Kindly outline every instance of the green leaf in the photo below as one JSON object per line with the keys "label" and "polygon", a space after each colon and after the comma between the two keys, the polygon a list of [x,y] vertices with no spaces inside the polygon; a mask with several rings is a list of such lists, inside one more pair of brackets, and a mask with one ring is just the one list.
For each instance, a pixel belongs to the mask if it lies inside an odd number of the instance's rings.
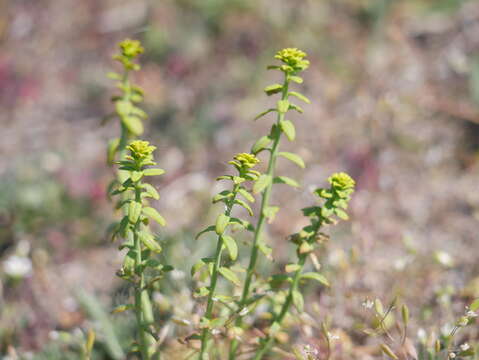
{"label": "green leaf", "polygon": [[255,198],[245,189],[244,188],[240,188],[238,191],[238,193],[244,197],[247,200],[252,203],[256,202],[255,201]]}
{"label": "green leaf", "polygon": [[108,142],[107,155],[107,163],[111,165],[112,163],[113,165],[114,158],[119,146],[120,140],[119,138],[114,138],[116,139],[113,139]]}
{"label": "green leaf", "polygon": [[235,204],[237,204],[241,206],[247,210],[250,216],[252,216],[254,215],[252,210],[250,206],[245,202],[239,199],[235,199]]}
{"label": "green leaf", "polygon": [[136,181],[140,180],[143,175],[143,172],[141,171],[132,171],[130,177],[133,182],[138,182]]}
{"label": "green leaf", "polygon": [[303,113],[304,111],[301,107],[295,104],[291,104],[293,103],[289,104],[289,109],[291,109],[295,110],[300,113]]}
{"label": "green leaf", "polygon": [[266,115],[271,112],[275,112],[278,110],[274,108],[271,108],[257,115],[254,119],[255,120],[257,120],[262,117]]}
{"label": "green leaf", "polygon": [[204,297],[209,295],[209,291],[208,288],[204,287],[199,287],[201,288],[196,289],[193,296],[196,298],[200,297]]}
{"label": "green leaf", "polygon": [[230,220],[230,224],[234,225],[239,226],[249,231],[255,232],[254,231],[254,226],[249,222],[245,220],[233,217]]}
{"label": "green leaf", "polygon": [[217,218],[215,226],[215,230],[218,235],[222,235],[230,221],[230,217],[224,214],[220,214]]}
{"label": "green leaf", "polygon": [[165,170],[158,168],[150,168],[143,170],[144,176],[156,176],[161,175],[165,173]]}
{"label": "green leaf", "polygon": [[227,190],[224,190],[213,197],[212,202],[215,203],[220,202],[218,201],[226,200],[234,195],[231,191]]}
{"label": "green leaf", "polygon": [[148,116],[146,112],[140,108],[139,107],[133,106],[131,110],[131,114],[135,115],[141,118],[145,118],[144,119],[148,118]]}
{"label": "green leaf", "polygon": [[288,273],[294,272],[302,268],[301,267],[299,264],[287,264],[285,267],[285,271]]}
{"label": "green leaf", "polygon": [[270,247],[265,243],[261,241],[261,242],[258,243],[258,248],[268,259],[272,260],[272,255],[271,257],[272,252],[272,248]]}
{"label": "green leaf", "polygon": [[299,312],[303,312],[304,306],[304,300],[302,294],[297,290],[293,290],[292,295],[293,303]]}
{"label": "green leaf", "polygon": [[238,249],[237,244],[233,237],[227,235],[222,237],[224,243],[229,253],[231,260],[235,261],[238,255]]}
{"label": "green leaf", "polygon": [[256,154],[263,150],[271,143],[272,139],[268,136],[263,136],[259,139],[258,139],[252,147],[251,149],[251,153]]}
{"label": "green leaf", "polygon": [[279,156],[283,157],[291,161],[297,165],[302,168],[305,168],[305,164],[303,160],[299,155],[289,152],[279,152],[278,155]]}
{"label": "green leaf", "polygon": [[196,240],[202,235],[207,232],[211,232],[216,230],[214,229],[217,228],[213,225],[209,226],[208,227],[201,231],[196,235],[195,240]]}
{"label": "green leaf", "polygon": [[285,184],[289,185],[293,187],[298,187],[300,186],[298,182],[293,179],[290,178],[285,176],[278,176],[274,178],[273,183],[278,184],[278,183]]}
{"label": "green leaf", "polygon": [[280,208],[277,206],[266,206],[263,211],[263,215],[267,218],[269,223],[271,223],[274,219],[276,215]]}
{"label": "green leaf", "polygon": [[206,262],[203,261],[203,259],[200,259],[192,266],[191,271],[191,276],[193,276],[202,268],[206,265]]}
{"label": "green leaf", "polygon": [[140,231],[138,234],[141,241],[149,250],[154,251],[152,252],[160,253],[162,249],[161,247],[156,241],[153,236],[153,235],[146,231]]}
{"label": "green leaf", "polygon": [[256,194],[261,192],[272,183],[272,179],[271,175],[266,174],[262,174],[255,183],[253,187],[253,193],[255,193]]}
{"label": "green leaf", "polygon": [[129,203],[128,214],[128,218],[131,223],[135,224],[138,220],[142,210],[142,204],[138,202],[134,201],[132,201]]}
{"label": "green leaf", "polygon": [[348,220],[349,218],[349,217],[346,212],[340,209],[336,208],[335,210],[334,208],[334,212],[340,219],[344,220]]}
{"label": "green leaf", "polygon": [[287,112],[290,107],[290,104],[288,100],[279,100],[277,103],[277,108],[278,112],[283,114]]}
{"label": "green leaf", "polygon": [[121,119],[123,123],[128,130],[128,131],[132,133],[133,135],[138,136],[142,134],[144,130],[143,125],[141,121],[138,117],[132,116],[125,116],[121,118]]}
{"label": "green leaf", "polygon": [[132,250],[129,250],[125,257],[123,261],[122,270],[123,270],[125,274],[129,275],[133,273],[136,260],[135,261],[136,255],[136,251]]}
{"label": "green leaf", "polygon": [[290,76],[289,79],[294,82],[300,84],[304,83],[303,82],[303,79],[301,77],[297,76]]}
{"label": "green leaf", "polygon": [[166,226],[166,222],[164,218],[159,214],[157,210],[151,207],[144,207],[142,211],[145,215],[151,218],[155,221],[162,226]]}
{"label": "green leaf", "polygon": [[115,102],[115,107],[116,111],[120,116],[124,117],[129,116],[133,107],[132,103],[128,101],[120,100]]}
{"label": "green leaf", "polygon": [[122,78],[123,77],[119,74],[115,72],[109,72],[105,75],[109,78],[115,80],[121,80]]}
{"label": "green leaf", "polygon": [[289,141],[293,141],[295,139],[296,133],[295,127],[293,123],[289,120],[281,120],[279,125],[281,130],[287,137]]}
{"label": "green leaf", "polygon": [[156,200],[159,200],[160,196],[158,192],[151,184],[145,183],[143,185],[142,183],[142,188],[146,191],[142,194],[143,196],[144,197],[150,197]]}
{"label": "green leaf", "polygon": [[300,93],[295,91],[292,91],[288,94],[294,96],[308,104],[310,104],[311,103],[309,99],[307,97]]}
{"label": "green leaf", "polygon": [[314,272],[307,272],[302,275],[301,278],[306,279],[310,279],[315,280],[319,282],[324,285],[329,287],[330,285],[329,281],[321,274]]}
{"label": "green leaf", "polygon": [[235,273],[229,269],[224,267],[220,267],[219,270],[220,273],[228,280],[237,286],[241,286],[241,283],[239,279]]}
{"label": "green leaf", "polygon": [[272,84],[274,85],[267,86],[264,90],[265,93],[269,96],[273,95],[274,94],[278,93],[282,91],[283,87],[281,84]]}

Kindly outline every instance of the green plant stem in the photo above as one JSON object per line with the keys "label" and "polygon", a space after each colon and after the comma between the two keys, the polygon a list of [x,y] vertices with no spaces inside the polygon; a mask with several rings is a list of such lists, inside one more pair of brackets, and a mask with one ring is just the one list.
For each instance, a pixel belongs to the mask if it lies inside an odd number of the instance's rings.
{"label": "green plant stem", "polygon": [[[295,273],[291,286],[289,290],[288,295],[283,305],[279,314],[274,321],[280,325],[288,312],[291,305],[293,301],[293,292],[297,290],[301,276],[308,254],[299,254],[298,264],[300,267]],[[255,355],[254,360],[260,360],[267,353],[274,342],[274,336],[268,336],[262,344],[258,349]],[[319,231],[320,226],[318,223],[313,235],[308,239],[314,239]]]}
{"label": "green plant stem", "polygon": [[[207,302],[207,306],[205,314],[205,318],[209,320],[212,318],[213,308],[214,302],[213,300],[215,293],[221,260],[221,258],[223,247],[223,239],[222,234],[218,236],[217,246],[215,254],[215,260],[209,289],[209,293]],[[204,328],[202,332],[201,341],[201,348],[199,356],[199,360],[204,360],[206,352],[208,347],[209,333],[208,328]],[[240,185],[235,185],[233,189],[233,195],[228,203],[225,213],[226,216],[230,216],[233,205],[237,195]]]}
{"label": "green plant stem", "polygon": [[[249,266],[248,267],[242,294],[239,304],[240,309],[245,305],[249,297],[251,282],[255,271],[259,248],[259,240],[263,232],[266,219],[264,212],[269,205],[273,182],[271,182],[265,189],[263,193],[259,217],[255,230],[253,244],[251,249]],[[281,134],[279,127],[280,122],[284,120],[285,113],[278,112],[278,115],[276,125],[278,127],[274,134],[275,135],[270,153],[268,166],[266,174],[273,179]],[[289,77],[286,73],[283,85],[281,100],[286,100],[288,97]],[[235,338],[231,344],[229,356],[229,360],[235,360],[238,346],[238,342]],[[239,316],[234,324],[237,326],[241,326],[243,317]]]}
{"label": "green plant stem", "polygon": [[[126,147],[129,139],[130,135],[128,130],[121,119],[120,120],[121,130],[120,139],[118,147],[119,151],[119,160],[121,161],[125,160],[125,157],[127,153]],[[122,101],[130,101],[130,89],[129,74],[129,70],[125,68],[123,76],[122,83],[124,89],[123,92]],[[122,184],[128,177],[128,172],[124,170],[118,170],[118,179]]]}
{"label": "green plant stem", "polygon": [[[141,221],[139,218],[134,227],[133,235],[134,239],[134,245],[136,254],[135,261],[135,271],[138,278],[135,288],[135,310],[138,328],[139,344],[140,351],[142,356],[142,360],[150,360],[150,348],[153,343],[151,335],[146,330],[151,323],[153,323],[152,314],[151,303],[149,299],[148,291],[145,285],[146,282],[142,267],[142,254],[141,243],[138,235],[141,227]],[[135,201],[141,202],[141,181],[135,182]],[[137,170],[142,170],[139,166]]]}

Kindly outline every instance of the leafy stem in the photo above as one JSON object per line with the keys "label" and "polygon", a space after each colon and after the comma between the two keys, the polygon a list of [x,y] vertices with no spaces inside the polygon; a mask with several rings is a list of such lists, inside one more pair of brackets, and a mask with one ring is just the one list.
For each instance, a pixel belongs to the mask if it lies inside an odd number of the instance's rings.
{"label": "leafy stem", "polygon": [[[214,301],[213,301],[215,294],[221,260],[222,252],[224,245],[223,234],[218,235],[217,245],[215,254],[214,263],[209,289],[206,312],[205,313],[205,318],[209,320],[212,319]],[[232,195],[227,202],[226,208],[224,214],[225,216],[229,217],[232,209],[235,202],[238,191],[240,187],[240,184],[235,184],[232,191]],[[205,359],[205,353],[208,347],[208,342],[209,332],[208,328],[204,328],[202,332],[201,339],[201,348],[199,358],[201,360]]]}
{"label": "leafy stem", "polygon": [[[264,227],[266,219],[265,210],[269,205],[272,188],[272,180],[266,187],[263,193],[259,217],[255,231],[253,243],[251,251],[249,266],[248,267],[241,299],[239,305],[241,308],[248,301],[249,294],[252,278],[255,272],[255,271],[259,248],[259,243]],[[273,143],[270,154],[266,175],[271,179],[274,175],[276,161],[281,135],[281,131],[273,131]],[[289,77],[286,73],[283,88],[281,100],[287,100],[288,96]],[[286,113],[278,112],[276,126],[279,126],[280,122],[284,119]],[[241,317],[239,317],[237,321],[237,326],[241,326]]]}
{"label": "leafy stem", "polygon": [[310,253],[314,251],[318,236],[319,231],[324,224],[330,224],[335,223],[333,216],[343,219],[348,219],[346,211],[351,194],[354,190],[354,181],[345,173],[332,174],[329,180],[331,185],[330,189],[318,189],[315,193],[326,201],[323,206],[316,206],[303,209],[304,215],[311,217],[310,225],[306,226],[298,233],[291,236],[291,241],[297,245],[297,252],[298,261],[294,264],[290,264],[286,266],[286,272],[295,272],[285,301],[283,304],[279,313],[274,319],[266,338],[262,340],[260,345],[255,354],[254,360],[260,360],[267,353],[274,342],[275,335],[281,328],[282,321],[288,312],[293,303],[299,312],[303,311],[304,302],[302,294],[298,289],[301,278],[316,280],[324,285],[329,286],[328,282],[324,276],[316,272],[307,273],[303,274],[303,269],[307,258]]}

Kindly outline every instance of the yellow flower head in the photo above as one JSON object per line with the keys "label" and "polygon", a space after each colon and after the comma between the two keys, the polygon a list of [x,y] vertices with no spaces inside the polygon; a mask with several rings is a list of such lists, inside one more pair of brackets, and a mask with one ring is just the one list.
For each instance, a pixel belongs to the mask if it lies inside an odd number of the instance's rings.
{"label": "yellow flower head", "polygon": [[335,173],[329,177],[328,181],[329,181],[333,188],[340,191],[352,189],[354,189],[355,185],[355,181],[346,173],[342,172],[338,173]]}
{"label": "yellow flower head", "polygon": [[234,158],[241,166],[241,167],[249,169],[253,167],[258,163],[259,163],[259,159],[254,155],[249,153],[239,153],[241,154],[237,154]]}
{"label": "yellow flower head", "polygon": [[304,59],[307,55],[306,53],[296,48],[286,48],[277,52],[275,58],[281,61],[287,65],[288,70],[296,72],[297,71],[301,71],[307,69],[309,66],[309,61]]}
{"label": "yellow flower head", "polygon": [[119,43],[119,46],[121,50],[122,55],[128,58],[133,58],[140,54],[144,52],[144,49],[141,45],[140,41],[136,40],[128,39],[126,39]]}
{"label": "yellow flower head", "polygon": [[148,144],[150,144],[148,141],[136,140],[130,143],[127,147],[127,149],[131,152],[131,156],[136,159],[142,159],[147,158],[147,157],[152,155],[153,151],[157,148],[154,146]]}

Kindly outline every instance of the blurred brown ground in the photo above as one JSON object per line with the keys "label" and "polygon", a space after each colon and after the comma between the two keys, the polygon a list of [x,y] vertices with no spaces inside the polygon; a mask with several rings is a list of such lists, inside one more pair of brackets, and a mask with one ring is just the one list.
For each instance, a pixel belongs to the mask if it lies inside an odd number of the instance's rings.
{"label": "blurred brown ground", "polygon": [[[146,108],[150,116],[145,137],[158,146],[158,160],[168,173],[158,185],[163,198],[157,203],[169,222],[167,233],[176,242],[196,232],[214,216],[215,208],[206,213],[215,177],[223,173],[232,154],[249,149],[254,140],[269,129],[270,120],[251,120],[271,102],[261,90],[277,78],[265,69],[277,49],[293,45],[307,52],[311,61],[302,90],[312,101],[303,115],[294,116],[298,132],[297,141],[283,146],[301,154],[308,164],[304,172],[284,163],[278,171],[291,173],[304,184],[303,190],[276,190],[273,202],[283,207],[269,232],[278,264],[292,254],[285,239],[303,221],[298,210],[311,202],[310,190],[336,171],[348,171],[358,182],[358,191],[353,201],[353,222],[335,233],[326,261],[335,276],[332,289],[312,297],[348,340],[363,345],[366,340],[354,332],[357,319],[363,317],[361,304],[365,297],[390,299],[397,294],[414,307],[415,328],[431,326],[436,329],[462,311],[465,300],[479,296],[479,178],[479,1],[391,1],[383,0],[267,1],[186,0],[142,1],[2,0],[0,8],[0,264],[19,252],[33,262],[33,269],[23,280],[13,280],[0,268],[0,353],[12,345],[20,351],[39,351],[52,337],[52,331],[85,326],[86,317],[71,290],[79,287],[97,295],[107,309],[112,306],[111,295],[120,286],[114,275],[121,257],[104,234],[113,212],[104,192],[113,172],[105,165],[105,142],[119,133],[115,120],[101,127],[102,119],[113,110],[109,99],[115,88],[105,74],[117,66],[111,59],[117,42],[126,37],[142,39],[146,50],[136,80],[146,91]],[[197,257],[209,244],[171,249],[173,258]],[[304,333],[301,342],[314,342]]]}

